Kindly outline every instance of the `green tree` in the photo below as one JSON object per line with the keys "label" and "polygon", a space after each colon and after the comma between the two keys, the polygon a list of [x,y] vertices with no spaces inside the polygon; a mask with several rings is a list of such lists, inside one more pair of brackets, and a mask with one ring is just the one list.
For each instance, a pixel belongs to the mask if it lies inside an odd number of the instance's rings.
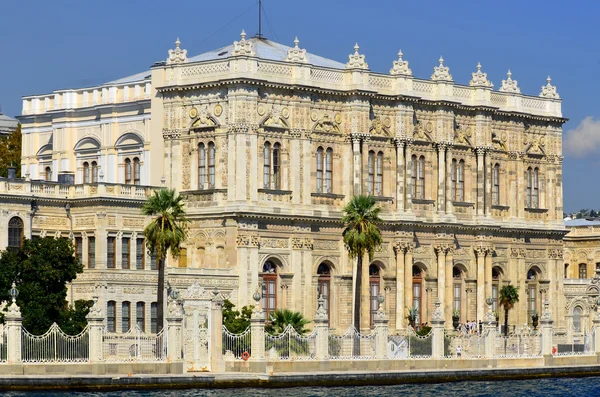
{"label": "green tree", "polygon": [[8,177],[8,168],[12,166],[16,168],[16,176],[20,178],[21,150],[21,141],[22,137],[21,132],[21,125],[18,123],[17,129],[7,136],[0,137],[0,177]]}
{"label": "green tree", "polygon": [[250,325],[250,321],[253,309],[251,306],[245,306],[241,308],[241,312],[237,310],[234,310],[235,305],[230,301],[226,299],[223,304],[223,323],[229,332],[235,334],[239,334],[245,331]]}
{"label": "green tree", "polygon": [[509,312],[519,300],[518,288],[514,286],[510,285],[506,285],[501,288],[499,296],[499,304],[504,308],[505,320],[505,336],[508,336],[508,318]]}
{"label": "green tree", "polygon": [[308,331],[305,326],[311,322],[305,318],[302,313],[293,311],[286,309],[276,310],[270,314],[269,320],[264,330],[271,335],[281,334],[285,330],[288,325],[291,325],[298,334],[303,335]]}
{"label": "green tree", "polygon": [[36,334],[45,333],[54,321],[66,332],[71,331],[77,333],[85,327],[85,304],[80,303],[73,308],[69,308],[67,300],[67,283],[75,279],[77,275],[83,271],[83,267],[74,256],[74,248],[70,239],[46,237],[41,239],[29,240],[24,240],[22,247],[3,251],[0,256],[0,302],[8,302],[10,298],[9,292],[12,282],[15,282],[19,291],[17,302],[21,309],[23,317],[23,325],[30,332]]}
{"label": "green tree", "polygon": [[73,306],[66,307],[60,314],[59,324],[61,327],[62,331],[70,335],[78,335],[87,325],[87,321],[86,317],[94,303],[92,300],[76,300]]}
{"label": "green tree", "polygon": [[[343,238],[346,249],[351,259],[356,258],[355,287],[354,325],[356,329],[360,329],[361,325],[361,293],[363,285],[368,285],[368,277],[365,281],[363,274],[363,260],[366,253],[371,261],[376,248],[382,244],[382,237],[377,224],[383,221],[378,217],[381,209],[375,205],[376,203],[374,197],[367,195],[359,195],[353,197],[343,209],[344,213],[342,220],[344,224]],[[369,300],[368,296],[363,299]]]}
{"label": "green tree", "polygon": [[158,280],[157,291],[157,333],[162,330],[164,323],[164,293],[165,271],[166,256],[169,251],[173,258],[177,258],[179,256],[181,245],[185,240],[187,235],[187,224],[189,221],[186,216],[183,202],[184,198],[173,189],[162,189],[156,192],[142,205],[142,212],[144,215],[154,217],[150,224],[144,229],[144,234],[149,253],[156,255],[157,259]]}

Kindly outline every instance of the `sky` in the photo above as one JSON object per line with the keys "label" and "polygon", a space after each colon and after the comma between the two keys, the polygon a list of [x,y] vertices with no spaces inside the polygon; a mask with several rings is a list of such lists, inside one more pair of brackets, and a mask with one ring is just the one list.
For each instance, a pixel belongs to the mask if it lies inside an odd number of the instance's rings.
{"label": "sky", "polygon": [[[600,28],[597,16],[600,12],[600,1],[480,0],[426,1],[374,0],[263,0],[263,36],[293,47],[294,36],[298,36],[301,47],[312,53],[346,63],[356,41],[371,70],[387,73],[401,48],[416,78],[429,78],[441,54],[456,83],[467,84],[479,61],[497,90],[509,67],[524,94],[538,95],[549,74],[563,101],[563,116],[570,119],[564,126],[564,207],[567,212],[585,208],[600,209],[600,185],[591,178],[600,168]],[[257,0],[188,1],[140,0],[27,0],[1,0],[0,5],[0,104],[3,113],[13,116],[20,115],[22,95],[49,93],[57,89],[91,86],[146,70],[156,61],[164,59],[178,36],[190,56],[227,45],[238,39],[243,27],[250,37],[258,31]]]}

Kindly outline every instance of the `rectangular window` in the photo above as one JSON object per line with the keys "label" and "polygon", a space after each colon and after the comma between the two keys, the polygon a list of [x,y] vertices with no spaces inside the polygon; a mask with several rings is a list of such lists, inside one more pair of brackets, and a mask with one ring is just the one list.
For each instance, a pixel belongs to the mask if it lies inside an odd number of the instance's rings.
{"label": "rectangular window", "polygon": [[498,310],[498,300],[499,296],[498,291],[498,285],[494,284],[493,286],[492,284],[492,297],[493,301],[492,305],[492,309],[494,312]]}
{"label": "rectangular window", "polygon": [[494,167],[493,172],[493,191],[492,204],[495,205],[499,205],[499,195],[500,191],[499,176],[499,166],[497,163]]}
{"label": "rectangular window", "polygon": [[373,327],[374,323],[375,314],[377,313],[379,305],[378,298],[380,291],[380,284],[378,279],[371,279],[369,284],[370,290],[370,326]]}
{"label": "rectangular window", "polygon": [[425,180],[424,171],[424,158],[422,155],[419,159],[417,167],[418,178],[417,185],[417,190],[416,192],[417,198],[422,199],[424,198],[424,184]]}
{"label": "rectangular window", "polygon": [[457,201],[456,196],[457,173],[457,163],[455,159],[453,159],[451,163],[451,196],[453,201]]}
{"label": "rectangular window", "polygon": [[531,168],[529,168],[526,173],[526,186],[527,184],[526,191],[526,203],[527,207],[531,208],[532,206],[532,172]]}
{"label": "rectangular window", "polygon": [[199,159],[198,157],[199,165],[199,179],[198,183],[199,183],[198,189],[204,189],[204,187],[206,179],[206,151],[205,146],[202,142],[199,146]]}
{"label": "rectangular window", "polygon": [[270,159],[271,161],[271,147],[269,143],[265,143],[263,153],[263,188],[267,189],[271,188],[271,176],[270,174],[271,170],[270,166],[271,164]]}
{"label": "rectangular window", "polygon": [[153,252],[150,256],[150,269],[153,270],[157,270],[157,258],[155,252]]}
{"label": "rectangular window", "polygon": [[281,177],[280,173],[281,165],[281,151],[280,146],[277,142],[273,148],[273,181],[274,189],[281,189]]}
{"label": "rectangular window", "polygon": [[332,193],[332,149],[330,148],[331,149],[327,149],[326,153],[325,164],[325,192],[328,193]]}
{"label": "rectangular window", "polygon": [[145,240],[142,238],[138,238],[136,244],[136,268],[139,270],[143,270],[145,267]]}
{"label": "rectangular window", "polygon": [[92,269],[95,268],[96,248],[96,246],[95,237],[88,237],[88,268]]}
{"label": "rectangular window", "polygon": [[528,288],[528,324],[531,320],[531,316],[536,309],[536,286],[534,285],[529,285]]}
{"label": "rectangular window", "polygon": [[145,303],[143,302],[137,302],[136,307],[136,324],[141,330],[145,332]]}
{"label": "rectangular window", "polygon": [[460,160],[458,164],[457,183],[457,201],[462,202],[464,201],[464,161]]}
{"label": "rectangular window", "polygon": [[209,184],[209,188],[212,188],[211,189],[215,187],[215,161],[216,153],[215,146],[213,142],[208,143],[208,162]]}
{"label": "rectangular window", "polygon": [[461,309],[461,284],[456,283],[458,284],[454,284],[454,297],[453,310],[460,311]]}
{"label": "rectangular window", "polygon": [[323,191],[323,150],[320,146],[317,151],[316,162],[316,171],[317,175],[316,176],[316,184],[317,192],[320,192],[319,193]]}
{"label": "rectangular window", "polygon": [[413,308],[415,308],[417,313],[417,317],[415,321],[416,325],[420,324],[421,320],[421,284],[419,283],[414,283],[413,286]]}
{"label": "rectangular window", "polygon": [[116,238],[114,237],[107,237],[107,268],[112,269],[116,268]]}
{"label": "rectangular window", "polygon": [[116,302],[112,301],[108,301],[110,302],[107,302],[107,328],[108,332],[116,332]]}
{"label": "rectangular window", "polygon": [[536,167],[533,172],[533,190],[532,207],[535,208],[539,208],[539,183],[538,174],[538,170]]}
{"label": "rectangular window", "polygon": [[416,194],[417,176],[417,161],[416,156],[412,156],[411,161],[411,194],[412,198],[416,198]]}
{"label": "rectangular window", "polygon": [[125,333],[130,330],[131,320],[130,306],[130,302],[122,302],[122,325],[121,330],[124,334]]}
{"label": "rectangular window", "polygon": [[130,238],[123,237],[121,240],[121,246],[122,254],[121,263],[122,269],[130,269]]}
{"label": "rectangular window", "polygon": [[83,263],[83,241],[82,237],[76,237],[75,240],[75,249],[76,257],[79,262],[79,263]]}
{"label": "rectangular window", "polygon": [[375,193],[376,195],[381,196],[383,191],[382,192],[383,184],[383,154],[384,153],[380,152],[377,154],[376,163],[376,170]]}
{"label": "rectangular window", "polygon": [[369,195],[373,195],[374,193],[374,168],[375,156],[374,152],[370,151],[368,155],[368,173],[367,190]]}
{"label": "rectangular window", "polygon": [[263,310],[265,314],[265,318],[268,320],[271,312],[277,310],[276,299],[276,284],[277,276],[273,274],[267,274],[263,276],[262,291],[262,300]]}
{"label": "rectangular window", "polygon": [[136,185],[140,185],[141,183],[141,167],[140,160],[137,158],[135,158],[134,161],[134,184]]}
{"label": "rectangular window", "polygon": [[157,333],[157,304],[156,302],[152,302],[151,305],[151,333]]}

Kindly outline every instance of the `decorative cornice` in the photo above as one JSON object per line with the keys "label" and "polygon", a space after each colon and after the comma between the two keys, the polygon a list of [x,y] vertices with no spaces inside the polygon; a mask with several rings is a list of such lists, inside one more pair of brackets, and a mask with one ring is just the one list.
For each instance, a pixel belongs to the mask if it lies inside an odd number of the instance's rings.
{"label": "decorative cornice", "polygon": [[444,65],[444,60],[440,55],[439,62],[439,66],[434,67],[434,72],[431,76],[431,80],[435,81],[446,82],[453,82],[452,76],[449,72],[449,67],[445,66]]}
{"label": "decorative cornice", "polygon": [[346,65],[346,69],[357,69],[368,70],[368,65],[365,60],[365,55],[361,54],[359,54],[359,46],[357,42],[354,47],[354,54],[349,55],[349,60]]}
{"label": "decorative cornice", "polygon": [[398,55],[398,60],[397,60],[393,62],[393,66],[390,70],[390,74],[392,75],[403,76],[413,76],[412,71],[409,67],[408,65],[408,61],[403,60],[402,55],[403,57],[403,54],[401,50],[399,50]]}
{"label": "decorative cornice", "polygon": [[492,88],[493,86],[492,82],[487,79],[487,73],[482,72],[482,67],[480,63],[478,63],[477,66],[477,71],[473,73],[472,74],[472,78],[470,81],[469,85],[473,87],[477,87]]}
{"label": "decorative cornice", "polygon": [[240,35],[241,39],[240,41],[234,41],[233,46],[234,44],[234,49],[232,52],[232,56],[254,56],[255,54],[253,47],[252,42],[246,40],[246,34],[243,29]]}
{"label": "decorative cornice", "polygon": [[547,82],[546,86],[542,86],[541,92],[539,96],[544,98],[555,99],[560,99],[560,98],[557,92],[557,88],[551,84],[551,79],[549,75],[546,80]]}
{"label": "decorative cornice", "polygon": [[167,59],[167,64],[176,64],[183,63],[187,62],[187,50],[183,49],[183,51],[180,47],[181,42],[180,42],[179,38],[177,38],[175,44],[175,49],[170,50],[168,51],[169,55]]}
{"label": "decorative cornice", "polygon": [[291,62],[304,63],[308,63],[308,61],[306,55],[306,50],[304,49],[300,49],[298,45],[299,45],[299,41],[297,36],[294,41],[294,47],[289,49],[286,61]]}
{"label": "decorative cornice", "polygon": [[513,80],[511,71],[510,72],[510,68],[507,73],[507,78],[506,80],[502,80],[502,84],[500,89],[499,90],[500,92],[515,93],[520,93],[520,87],[519,89],[517,80]]}

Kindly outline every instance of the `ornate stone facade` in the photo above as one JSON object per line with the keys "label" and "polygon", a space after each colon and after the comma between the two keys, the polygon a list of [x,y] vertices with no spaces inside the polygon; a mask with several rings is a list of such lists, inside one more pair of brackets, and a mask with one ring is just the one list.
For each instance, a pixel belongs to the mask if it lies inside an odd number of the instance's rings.
{"label": "ornate stone facade", "polygon": [[[67,202],[98,197],[98,206],[74,206],[74,237],[96,236],[96,269],[86,270],[73,286],[73,298],[90,296],[95,285],[105,288],[104,300],[152,302],[155,274],[150,270],[122,270],[121,241],[129,236],[140,236],[146,222],[136,209],[151,188],[116,183],[127,181],[127,150],[139,150],[141,185],[174,187],[186,196],[191,228],[180,260],[169,259],[169,285],[180,289],[196,280],[202,285],[220,288],[237,306],[252,305],[252,293],[263,284],[264,305],[301,311],[310,318],[317,308],[317,294],[325,293],[330,325],[341,330],[351,325],[354,261],[349,259],[341,241],[343,204],[354,194],[372,193],[382,209],[384,244],[363,271],[371,291],[365,291],[362,328],[368,328],[377,307],[375,296],[383,293],[392,328],[406,328],[406,307],[418,307],[421,321],[430,320],[437,299],[448,325],[454,308],[460,311],[461,321],[484,319],[487,296],[496,296],[500,287],[509,282],[519,286],[523,298],[510,321],[525,323],[533,310],[541,312],[542,297],[550,299],[554,317],[560,322],[562,251],[562,116],[559,96],[547,86],[540,97],[523,96],[510,76],[497,93],[479,65],[468,87],[455,84],[442,58],[430,80],[414,78],[401,52],[389,75],[371,72],[357,44],[346,64],[318,57],[300,48],[297,38],[292,48],[258,38],[247,38],[243,32],[241,40],[216,52],[189,58],[178,42],[165,63],[156,63],[140,82],[126,79],[93,89],[24,98],[23,117],[24,144],[23,173],[36,180],[48,164],[73,173],[94,152],[107,183],[86,183],[76,174],[76,186],[20,181],[1,181],[0,194],[20,202],[13,209],[24,213],[30,208],[23,193],[36,190],[41,209],[34,219],[33,230],[66,233],[67,223],[51,218],[65,201],[61,188],[68,190]],[[116,269],[106,269],[106,239],[116,237]],[[137,130],[138,141],[120,146],[119,134]],[[58,128],[52,120],[68,108],[69,127]],[[99,147],[79,150],[78,142],[94,135]],[[112,124],[103,120],[104,103],[111,103]],[[70,127],[84,124],[99,111],[92,127]],[[1,215],[0,232],[7,226],[9,216]],[[132,95],[143,82],[144,95]]]}

